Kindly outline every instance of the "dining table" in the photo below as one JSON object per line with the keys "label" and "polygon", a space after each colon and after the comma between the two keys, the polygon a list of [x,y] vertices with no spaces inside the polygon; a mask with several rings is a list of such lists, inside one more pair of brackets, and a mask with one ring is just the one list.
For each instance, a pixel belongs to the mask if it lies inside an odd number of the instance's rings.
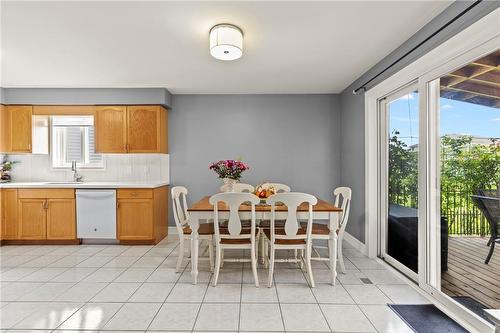
{"label": "dining table", "polygon": [[[198,271],[199,239],[198,231],[201,221],[213,220],[214,216],[214,207],[209,201],[210,196],[206,196],[201,199],[190,206],[188,210],[190,216],[189,221],[189,226],[191,229],[191,269],[192,283],[197,285]],[[320,220],[325,221],[329,226],[330,233],[329,236],[331,240],[337,240],[337,230],[339,227],[340,215],[343,210],[327,201],[317,198],[317,204],[313,205],[313,220]],[[255,206],[255,213],[257,225],[260,220],[271,220],[271,206],[263,202]],[[307,203],[302,203],[297,209],[297,220],[307,220],[309,217],[309,207]],[[251,219],[251,205],[242,204],[239,208],[239,216],[241,220]],[[229,219],[229,206],[219,201],[218,208],[219,219]],[[275,208],[275,219],[286,219],[288,212],[287,207],[283,205],[277,205]],[[330,249],[330,258],[334,258],[334,249]],[[337,260],[335,258],[330,260]]]}

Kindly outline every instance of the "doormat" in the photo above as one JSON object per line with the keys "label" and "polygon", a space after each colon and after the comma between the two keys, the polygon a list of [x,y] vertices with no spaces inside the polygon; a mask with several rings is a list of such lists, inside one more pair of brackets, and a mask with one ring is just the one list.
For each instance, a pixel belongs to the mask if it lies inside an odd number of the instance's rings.
{"label": "doormat", "polygon": [[431,304],[413,305],[397,305],[389,304],[388,306],[409,326],[417,333],[470,333],[454,321],[435,306]]}

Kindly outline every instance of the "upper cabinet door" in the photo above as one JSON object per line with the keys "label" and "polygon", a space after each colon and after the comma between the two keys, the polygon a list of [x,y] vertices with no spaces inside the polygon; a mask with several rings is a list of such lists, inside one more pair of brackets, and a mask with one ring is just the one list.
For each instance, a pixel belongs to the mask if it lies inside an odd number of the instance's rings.
{"label": "upper cabinet door", "polygon": [[151,153],[160,152],[161,130],[161,112],[162,108],[159,106],[127,106],[128,114],[127,119],[128,127],[127,137],[128,139],[128,152],[133,153]]}
{"label": "upper cabinet door", "polygon": [[10,128],[6,128],[10,133],[10,152],[30,153],[32,149],[32,106],[6,106],[7,116],[9,118]]}
{"label": "upper cabinet door", "polygon": [[127,108],[124,106],[97,106],[95,114],[95,131],[96,153],[127,153]]}

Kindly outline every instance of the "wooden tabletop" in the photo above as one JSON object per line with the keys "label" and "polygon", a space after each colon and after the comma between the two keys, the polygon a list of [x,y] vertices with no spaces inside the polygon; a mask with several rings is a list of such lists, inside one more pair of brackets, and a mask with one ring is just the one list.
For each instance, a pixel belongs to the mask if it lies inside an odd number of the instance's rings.
{"label": "wooden tabletop", "polygon": [[[209,201],[210,196],[205,196],[199,201],[195,203],[190,207],[189,206],[188,211],[192,212],[207,211],[213,211],[213,205],[210,204]],[[343,210],[326,201],[318,199],[318,203],[313,206],[313,211],[320,212],[339,212]],[[271,210],[271,206],[267,205],[256,205],[255,210],[258,211],[262,211],[266,212]],[[225,204],[219,201],[218,211],[229,211],[229,207]],[[302,203],[298,208],[297,211],[308,211],[308,206],[306,203]],[[251,205],[241,205],[239,209],[241,211],[251,211]],[[287,206],[276,206],[276,211],[287,211]]]}

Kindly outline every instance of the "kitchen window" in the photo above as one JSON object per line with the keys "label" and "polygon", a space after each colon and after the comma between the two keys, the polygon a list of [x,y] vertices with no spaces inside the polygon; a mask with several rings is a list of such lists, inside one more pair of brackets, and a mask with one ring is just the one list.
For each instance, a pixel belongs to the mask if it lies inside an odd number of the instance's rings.
{"label": "kitchen window", "polygon": [[103,155],[95,153],[94,116],[51,116],[51,156],[53,168],[70,168],[73,160],[77,162],[79,168],[96,168],[94,169],[104,168]]}

